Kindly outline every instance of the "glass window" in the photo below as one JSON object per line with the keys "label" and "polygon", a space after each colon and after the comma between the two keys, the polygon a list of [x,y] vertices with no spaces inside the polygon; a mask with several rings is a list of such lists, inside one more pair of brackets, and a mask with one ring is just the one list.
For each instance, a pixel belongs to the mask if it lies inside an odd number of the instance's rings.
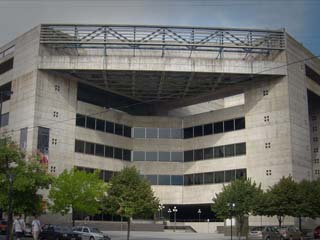
{"label": "glass window", "polygon": [[171,178],[171,185],[183,185],[183,176],[179,175],[172,175]]}
{"label": "glass window", "polygon": [[199,174],[194,174],[194,184],[199,185],[199,184],[203,184],[203,173],[197,173]]}
{"label": "glass window", "polygon": [[114,156],[114,152],[113,147],[109,146],[105,146],[105,157],[113,158]]}
{"label": "glass window", "polygon": [[214,176],[213,172],[207,172],[209,173],[204,173],[204,184],[210,184],[214,183]]}
{"label": "glass window", "polygon": [[235,170],[227,170],[229,171],[225,171],[225,182],[230,182],[235,180]]}
{"label": "glass window", "polygon": [[246,178],[246,169],[237,169],[236,172],[236,179],[245,178]]}
{"label": "glass window", "polygon": [[190,151],[184,151],[184,162],[189,162],[193,161],[193,150],[188,150]]}
{"label": "glass window", "polygon": [[195,161],[202,160],[203,160],[203,149],[196,149],[198,150],[194,150],[194,159]]}
{"label": "glass window", "polygon": [[156,152],[146,152],[146,161],[157,161],[158,159],[158,153]]}
{"label": "glass window", "polygon": [[153,138],[158,138],[158,129],[156,128],[146,128],[146,138],[151,138],[155,139]]}
{"label": "glass window", "polygon": [[86,117],[86,128],[93,129],[95,129],[95,125],[96,119],[91,117]]}
{"label": "glass window", "polygon": [[192,138],[193,136],[193,128],[191,127],[189,128],[184,128],[184,139]]}
{"label": "glass window", "polygon": [[182,139],[182,129],[176,128],[172,128],[171,131],[171,138],[174,139]]}
{"label": "glass window", "polygon": [[76,126],[85,127],[85,116],[84,115],[76,114]]}
{"label": "glass window", "polygon": [[96,144],[95,147],[95,155],[99,156],[103,156],[104,158],[104,145],[98,144]]}
{"label": "glass window", "polygon": [[115,124],[115,134],[121,136],[123,136],[123,125],[119,124]]}
{"label": "glass window", "polygon": [[134,138],[145,138],[146,134],[145,136],[145,128],[134,128]]}
{"label": "glass window", "polygon": [[126,149],[123,149],[123,160],[127,161],[131,161],[131,151]]}
{"label": "glass window", "polygon": [[141,151],[133,151],[133,161],[145,161],[145,152]]}
{"label": "glass window", "polygon": [[205,148],[204,151],[204,159],[212,159],[213,157],[213,148],[211,147],[209,148]]}
{"label": "glass window", "polygon": [[1,127],[7,126],[9,123],[9,113],[4,113],[6,114],[2,114],[1,117]]}
{"label": "glass window", "polygon": [[228,145],[224,146],[225,152],[225,157],[231,157],[235,155],[235,145],[233,144]]}
{"label": "glass window", "polygon": [[213,126],[211,123],[209,124],[204,125],[204,135],[211,135],[213,132]]}
{"label": "glass window", "polygon": [[224,171],[218,171],[220,172],[215,172],[214,175],[214,181],[215,179],[214,183],[223,183],[224,181]]}
{"label": "glass window", "polygon": [[127,137],[131,138],[131,127],[124,125],[124,136]]}
{"label": "glass window", "polygon": [[224,132],[223,131],[223,122],[218,122],[214,123],[214,132],[215,134],[220,133]]}
{"label": "glass window", "polygon": [[112,122],[105,121],[107,122],[105,122],[106,126],[105,132],[106,130],[106,132],[111,133],[113,134],[114,132],[114,123]]}
{"label": "glass window", "polygon": [[224,146],[217,146],[219,147],[214,147],[214,158],[220,158],[224,157]]}
{"label": "glass window", "polygon": [[183,152],[171,152],[171,161],[174,162],[183,162]]}
{"label": "glass window", "polygon": [[79,140],[75,140],[75,152],[82,153],[86,152],[84,150],[85,143],[84,142]]}
{"label": "glass window", "polygon": [[105,131],[105,121],[103,120],[97,119],[96,122],[96,130],[103,131]]}
{"label": "glass window", "polygon": [[86,142],[85,145],[85,153],[88,154],[92,154],[93,156],[94,152],[94,143],[92,143]]}
{"label": "glass window", "polygon": [[170,162],[170,152],[159,152],[159,161],[166,162]]}
{"label": "glass window", "polygon": [[235,119],[235,130],[244,129],[245,127],[245,119],[244,117],[242,118]]}
{"label": "glass window", "polygon": [[159,175],[158,178],[158,184],[161,185],[170,185],[170,175]]}
{"label": "glass window", "polygon": [[186,174],[188,175],[184,175],[184,185],[193,185],[194,183],[194,178],[193,174]]}
{"label": "glass window", "polygon": [[201,126],[195,126],[194,129],[194,137],[204,136],[203,135],[203,125],[199,125]]}
{"label": "glass window", "polygon": [[123,149],[119,148],[114,148],[114,158],[122,160],[123,155],[122,157],[122,155]]}
{"label": "glass window", "polygon": [[146,179],[150,182],[151,185],[157,185],[158,184],[157,181],[158,177],[157,179],[157,175],[145,175]]}
{"label": "glass window", "polygon": [[224,132],[233,131],[234,131],[234,121],[233,119],[231,120],[224,121]]}
{"label": "glass window", "polygon": [[236,144],[236,155],[242,155],[246,154],[246,143],[240,143]]}
{"label": "glass window", "polygon": [[170,128],[159,128],[159,138],[164,139],[169,139],[170,137]]}

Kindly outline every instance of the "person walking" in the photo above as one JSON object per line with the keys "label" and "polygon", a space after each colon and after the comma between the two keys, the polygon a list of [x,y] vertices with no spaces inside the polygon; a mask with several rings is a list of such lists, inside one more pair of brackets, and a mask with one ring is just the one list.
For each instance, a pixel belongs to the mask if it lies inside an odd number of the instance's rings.
{"label": "person walking", "polygon": [[39,221],[37,216],[35,216],[33,221],[32,222],[32,232],[33,238],[34,240],[38,240],[39,234],[41,230],[41,226],[40,221]]}
{"label": "person walking", "polygon": [[20,213],[14,221],[13,224],[13,228],[16,238],[16,240],[20,240],[24,235],[25,223],[23,219],[22,220]]}

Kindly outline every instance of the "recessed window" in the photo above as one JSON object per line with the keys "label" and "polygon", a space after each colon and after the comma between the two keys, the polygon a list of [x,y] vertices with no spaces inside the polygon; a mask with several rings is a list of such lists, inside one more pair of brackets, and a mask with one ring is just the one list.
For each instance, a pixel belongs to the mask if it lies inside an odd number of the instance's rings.
{"label": "recessed window", "polygon": [[145,161],[145,152],[143,151],[134,151],[133,154],[133,161]]}
{"label": "recessed window", "polygon": [[214,173],[212,172],[208,172],[210,173],[204,173],[204,184],[210,184],[214,183]]}
{"label": "recessed window", "polygon": [[224,121],[224,132],[234,131],[235,127],[234,129],[234,120],[227,120],[229,121]]}
{"label": "recessed window", "polygon": [[59,117],[59,113],[56,111],[53,112],[53,117],[58,118]]}
{"label": "recessed window", "polygon": [[272,171],[273,170],[270,169],[266,170],[266,174],[267,176],[271,176],[272,175]]}
{"label": "recessed window", "polygon": [[6,114],[3,114],[0,116],[1,120],[1,127],[7,126],[9,123],[9,113],[4,113]]}
{"label": "recessed window", "polygon": [[58,144],[57,143],[57,139],[56,138],[52,138],[52,142],[50,142],[54,145]]}
{"label": "recessed window", "polygon": [[193,185],[194,183],[194,178],[193,174],[186,174],[188,175],[184,175],[184,185]]}
{"label": "recessed window", "polygon": [[314,148],[314,153],[318,153],[318,148]]}
{"label": "recessed window", "polygon": [[127,161],[131,161],[131,151],[126,149],[123,149],[123,160]]}
{"label": "recessed window", "polygon": [[184,154],[184,162],[192,162],[193,160],[193,150],[188,150],[190,151],[185,151]]}
{"label": "recessed window", "polygon": [[95,125],[96,119],[91,117],[88,117],[87,115],[86,120],[86,128],[93,129],[95,129]]}
{"label": "recessed window", "polygon": [[194,174],[194,184],[196,185],[203,184],[203,173],[197,173],[199,174]]}
{"label": "recessed window", "polygon": [[158,185],[158,176],[156,175],[145,175],[146,179],[148,180],[151,185]]}
{"label": "recessed window", "polygon": [[183,162],[183,152],[171,152],[171,161],[174,162]]}
{"label": "recessed window", "polygon": [[183,185],[183,176],[179,175],[172,175],[171,178],[171,185]]}
{"label": "recessed window", "polygon": [[236,155],[242,155],[246,154],[246,143],[239,143],[235,145],[236,149]]}
{"label": "recessed window", "polygon": [[267,96],[269,93],[269,91],[267,90],[263,90],[263,96]]}
{"label": "recessed window", "polygon": [[96,144],[95,147],[95,155],[104,157],[104,145],[98,144]]}
{"label": "recessed window", "polygon": [[[171,138],[174,139],[182,139],[182,129],[176,128],[171,128]],[[160,132],[160,129],[159,130]],[[159,137],[160,139],[160,136]]]}
{"label": "recessed window", "polygon": [[318,169],[316,169],[315,172],[316,175],[320,175],[320,170]]}
{"label": "recessed window", "polygon": [[170,162],[170,152],[159,152],[159,161],[166,162]]}
{"label": "recessed window", "polygon": [[314,137],[313,140],[313,142],[318,142],[318,137]]}
{"label": "recessed window", "polygon": [[313,128],[313,132],[317,132],[318,128],[316,126],[314,127]]}
{"label": "recessed window", "polygon": [[92,143],[86,142],[85,145],[85,153],[88,154],[94,155],[95,150],[95,146],[94,143]]}
{"label": "recessed window", "polygon": [[191,127],[189,128],[185,128],[184,131],[184,139],[192,138],[193,136],[193,128]]}
{"label": "recessed window", "polygon": [[194,137],[204,136],[203,135],[203,125],[199,125],[201,126],[195,126],[194,129]]}
{"label": "recessed window", "polygon": [[127,137],[131,138],[131,127],[124,125],[123,128],[124,126],[123,132],[124,130],[124,136]]}
{"label": "recessed window", "polygon": [[213,126],[211,123],[209,124],[204,125],[204,135],[209,135],[213,134]]}
{"label": "recessed window", "polygon": [[218,122],[214,123],[214,132],[215,134],[220,133],[224,132],[223,131],[223,122]]}
{"label": "recessed window", "polygon": [[245,129],[245,119],[244,117],[242,118],[235,119],[235,130]]}
{"label": "recessed window", "polygon": [[146,136],[146,129],[144,128],[134,128],[134,138],[145,138]]}
{"label": "recessed window", "polygon": [[194,159],[195,161],[202,160],[203,160],[203,149],[196,149],[198,150],[194,150]]}
{"label": "recessed window", "polygon": [[105,157],[112,158],[114,157],[114,148],[110,146],[105,146]]}
{"label": "recessed window", "polygon": [[80,114],[76,114],[76,126],[85,127],[85,119],[86,117],[85,116]]}
{"label": "recessed window", "polygon": [[123,125],[119,124],[115,124],[115,134],[121,136],[123,136]]}
{"label": "recessed window", "polygon": [[264,116],[264,122],[269,122],[270,118],[269,120],[269,116]]}
{"label": "recessed window", "polygon": [[235,174],[236,174],[235,170],[227,170],[229,171],[225,171],[225,182],[229,182],[234,181],[236,176]]}
{"label": "recessed window", "polygon": [[266,149],[271,148],[271,144],[272,143],[268,142],[266,144],[265,142],[265,147]]}
{"label": "recessed window", "polygon": [[96,130],[101,131],[103,131],[104,133],[105,129],[105,121],[103,120],[97,119],[96,122]]}
{"label": "recessed window", "polygon": [[123,154],[122,156],[123,152],[123,149],[119,148],[114,148],[114,158],[122,160],[123,158]]}
{"label": "recessed window", "polygon": [[159,138],[162,139],[169,139],[170,137],[170,128],[159,128]]}
{"label": "recessed window", "polygon": [[59,85],[55,85],[55,91],[59,91],[58,92],[60,91],[60,86]]}
{"label": "recessed window", "polygon": [[223,158],[224,156],[224,146],[216,146],[218,147],[214,147],[214,158]]}
{"label": "recessed window", "polygon": [[86,152],[84,150],[84,145],[85,145],[84,141],[76,140],[75,141],[75,152],[82,153]]}
{"label": "recessed window", "polygon": [[158,153],[156,152],[146,152],[146,161],[157,161],[158,159]]}
{"label": "recessed window", "polygon": [[225,157],[231,157],[235,155],[235,145],[233,144],[229,145],[225,145],[224,147],[225,153]]}
{"label": "recessed window", "polygon": [[314,159],[314,163],[317,164],[319,164],[319,159]]}
{"label": "recessed window", "polygon": [[237,169],[236,172],[236,179],[243,179],[244,178],[245,180],[246,176],[246,169]]}
{"label": "recessed window", "polygon": [[147,128],[146,131],[146,138],[149,138],[154,139],[158,138],[158,129],[156,128]]}
{"label": "recessed window", "polygon": [[215,172],[214,175],[214,183],[223,183],[224,181],[224,171],[218,171],[220,172]]}
{"label": "recessed window", "polygon": [[204,151],[204,159],[212,159],[213,157],[213,148],[211,147],[209,148],[205,148]]}
{"label": "recessed window", "polygon": [[112,133],[113,135],[114,131],[114,124],[115,123],[106,121],[105,124],[105,131],[109,133]]}
{"label": "recessed window", "polygon": [[170,175],[159,175],[158,178],[158,184],[161,185],[170,185]]}
{"label": "recessed window", "polygon": [[314,115],[311,117],[312,121],[316,121],[317,120],[317,116]]}

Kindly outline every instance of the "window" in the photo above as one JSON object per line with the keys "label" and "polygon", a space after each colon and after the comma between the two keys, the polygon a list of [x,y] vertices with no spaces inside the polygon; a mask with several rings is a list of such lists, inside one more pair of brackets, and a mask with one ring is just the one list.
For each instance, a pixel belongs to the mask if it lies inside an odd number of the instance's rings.
{"label": "window", "polygon": [[319,164],[319,159],[314,159],[314,163],[317,164]]}
{"label": "window", "polygon": [[9,123],[9,113],[4,113],[6,114],[2,114],[1,117],[1,127],[7,126]]}
{"label": "window", "polygon": [[158,129],[156,128],[147,128],[146,131],[146,138],[150,138],[153,139],[158,138]]}
{"label": "window", "polygon": [[49,128],[39,127],[38,128],[38,137],[37,148],[40,152],[44,154],[48,154],[49,152],[49,142],[50,130]]}
{"label": "window", "polygon": [[270,118],[269,120],[269,116],[264,116],[264,122],[269,122]]}
{"label": "window", "polygon": [[229,182],[234,181],[236,176],[235,175],[235,170],[227,170],[229,171],[225,171],[225,182]]}
{"label": "window", "polygon": [[174,162],[183,162],[183,152],[171,152],[171,161]]}
{"label": "window", "polygon": [[133,161],[145,161],[145,152],[141,151],[134,151],[133,154]]}
{"label": "window", "polygon": [[235,119],[235,130],[245,129],[245,119],[244,117],[242,118]]}
{"label": "window", "polygon": [[211,123],[209,124],[204,125],[204,135],[211,135],[213,132],[213,126]]}
{"label": "window", "polygon": [[311,117],[312,121],[316,121],[317,120],[317,116],[314,115]]}
{"label": "window", "polygon": [[182,139],[182,129],[176,128],[172,128],[171,131],[171,138],[174,139]]}
{"label": "window", "polygon": [[122,160],[123,159],[122,152],[123,152],[121,148],[114,148],[114,158]]}
{"label": "window", "polygon": [[51,144],[53,145],[57,145],[57,139],[56,138],[52,138]]}
{"label": "window", "polygon": [[165,162],[169,162],[170,160],[170,152],[159,152],[159,161]]}
{"label": "window", "polygon": [[105,121],[104,120],[96,119],[96,130],[103,131],[104,133],[105,129]]}
{"label": "window", "polygon": [[145,136],[145,128],[134,128],[134,138],[145,138],[146,134]]}
{"label": "window", "polygon": [[184,139],[192,138],[193,136],[193,128],[191,127],[187,128],[185,128],[184,131]]}
{"label": "window", "polygon": [[318,137],[314,137],[313,140],[313,142],[318,142]]}
{"label": "window", "polygon": [[246,169],[237,169],[236,172],[236,179],[246,178]]}
{"label": "window", "polygon": [[149,181],[151,185],[157,185],[158,183],[157,178],[158,180],[157,175],[145,175],[146,179]]}
{"label": "window", "polygon": [[183,185],[183,176],[179,175],[172,175],[171,178],[171,185]]}
{"label": "window", "polygon": [[59,112],[55,111],[53,113],[53,117],[58,118],[59,116]]}
{"label": "window", "polygon": [[203,135],[203,126],[201,125],[199,126],[195,126],[193,130],[194,132],[194,137],[204,136]]}
{"label": "window", "polygon": [[94,155],[94,143],[85,142],[85,152],[86,154],[90,154]]}
{"label": "window", "polygon": [[269,93],[269,91],[267,90],[263,90],[263,96],[267,96]]}
{"label": "window", "polygon": [[220,172],[215,172],[214,177],[214,183],[223,183],[224,181],[224,171],[218,171]]}
{"label": "window", "polygon": [[310,66],[305,65],[305,73],[307,77],[319,84],[320,84],[320,76],[316,71],[309,67]]}
{"label": "window", "polygon": [[104,145],[98,144],[96,144],[95,147],[95,155],[99,156],[103,156],[104,158]]}
{"label": "window", "polygon": [[58,92],[60,91],[60,86],[59,85],[55,85],[55,91],[59,91]]}
{"label": "window", "polygon": [[223,122],[216,122],[218,123],[214,123],[214,132],[215,134],[220,133],[224,132],[223,131]]}
{"label": "window", "polygon": [[214,147],[214,158],[220,158],[224,157],[224,146],[217,146],[219,147]]}
{"label": "window", "polygon": [[188,150],[190,151],[185,151],[184,154],[184,162],[189,162],[193,161],[193,150]]}
{"label": "window", "polygon": [[194,181],[193,174],[187,174],[189,175],[184,175],[184,185],[193,185],[194,183]]}
{"label": "window", "polygon": [[194,184],[196,185],[203,184],[203,173],[197,173],[199,174],[194,174]]}
{"label": "window", "polygon": [[0,75],[12,69],[13,68],[13,64],[14,58],[10,58],[9,60],[5,61],[0,64]]}
{"label": "window", "polygon": [[317,127],[315,127],[317,126],[313,127],[313,132],[317,132]]}
{"label": "window", "polygon": [[246,154],[246,143],[237,143],[239,144],[235,144],[236,151],[236,155],[242,155]]}
{"label": "window", "polygon": [[97,119],[90,117],[86,117],[86,128],[93,129],[95,129],[95,123],[96,121],[95,120]]}
{"label": "window", "polygon": [[159,128],[159,138],[164,139],[169,139],[170,137],[170,128]]}
{"label": "window", "polygon": [[271,148],[271,144],[272,143],[268,142],[266,144],[265,142],[265,147],[266,149]]}
{"label": "window", "polygon": [[314,153],[317,153],[318,152],[318,148],[314,148]]}
{"label": "window", "polygon": [[235,155],[235,151],[234,146],[236,145],[232,144],[230,145],[228,145],[224,146],[225,152],[225,157],[231,157]]}
{"label": "window", "polygon": [[76,114],[76,126],[85,127],[85,116],[84,115]]}
{"label": "window", "polygon": [[22,150],[26,150],[27,146],[27,139],[28,129],[27,127],[25,128],[20,129],[20,147]]}
{"label": "window", "polygon": [[105,124],[105,131],[109,133],[112,133],[113,135],[114,131],[114,123],[106,121]]}
{"label": "window", "polygon": [[146,152],[146,161],[157,161],[158,159],[158,153],[156,152]]}
{"label": "window", "polygon": [[214,173],[210,172],[206,173],[204,173],[204,184],[210,184],[214,183]]}
{"label": "window", "polygon": [[84,142],[79,140],[75,140],[75,152],[82,153],[83,153],[85,152],[84,148],[85,150],[85,144]]}
{"label": "window", "polygon": [[268,169],[267,171],[266,169],[266,175],[268,176],[272,175],[272,170]]}
{"label": "window", "polygon": [[158,184],[161,185],[170,185],[170,175],[159,175],[158,178]]}
{"label": "window", "polygon": [[204,151],[204,159],[212,159],[213,157],[213,148],[212,147],[210,148],[205,148]]}
{"label": "window", "polygon": [[114,148],[110,146],[105,146],[105,157],[112,158],[114,157]]}
{"label": "window", "polygon": [[123,132],[124,130],[124,136],[127,137],[131,138],[131,127],[124,125],[123,128],[124,126]]}
{"label": "window", "polygon": [[203,160],[203,149],[196,149],[198,150],[194,150],[194,159],[195,161],[202,160]]}
{"label": "window", "polygon": [[224,132],[234,131],[234,120],[227,120],[229,121],[224,121]]}
{"label": "window", "polygon": [[126,149],[123,149],[123,160],[127,161],[131,161],[131,151]]}
{"label": "window", "polygon": [[123,125],[119,124],[115,124],[115,134],[121,136],[123,136]]}

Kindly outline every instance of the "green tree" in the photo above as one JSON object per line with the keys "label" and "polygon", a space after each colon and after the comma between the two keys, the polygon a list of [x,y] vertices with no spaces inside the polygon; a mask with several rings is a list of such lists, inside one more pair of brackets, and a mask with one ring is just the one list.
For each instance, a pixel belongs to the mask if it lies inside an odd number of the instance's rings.
{"label": "green tree", "polygon": [[102,181],[99,177],[98,172],[92,173],[86,173],[86,172],[73,169],[69,170],[64,170],[54,181],[49,192],[49,199],[53,203],[49,205],[49,209],[54,212],[64,215],[72,211],[72,221],[73,227],[75,222],[74,216],[74,212],[78,212],[87,214],[91,215],[99,213],[101,211],[101,207],[100,201],[107,189],[107,184]]}
{"label": "green tree", "polygon": [[[226,219],[234,215],[239,221],[240,228],[238,233],[239,239],[243,230],[245,216],[253,212],[256,208],[257,200],[262,194],[261,186],[253,182],[249,179],[239,179],[234,181],[227,185],[223,185],[223,190],[219,193],[214,196],[213,200],[212,209],[219,218]],[[230,207],[230,204],[234,204],[234,207]]]}
{"label": "green tree", "polygon": [[110,180],[110,186],[107,191],[107,196],[104,200],[103,204],[105,212],[118,215],[127,218],[128,229],[127,230],[127,240],[131,239],[130,238],[130,228],[131,218],[136,217],[149,217],[156,213],[159,204],[159,200],[155,197],[153,192],[149,183],[139,175],[139,173],[135,167],[125,168]]}

